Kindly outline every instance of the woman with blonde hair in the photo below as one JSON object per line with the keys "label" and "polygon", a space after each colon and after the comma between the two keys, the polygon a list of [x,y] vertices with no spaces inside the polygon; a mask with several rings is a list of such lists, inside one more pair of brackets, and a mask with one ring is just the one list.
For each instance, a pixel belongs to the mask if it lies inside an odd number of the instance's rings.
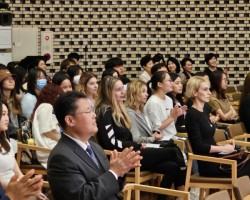
{"label": "woman with blonde hair", "polygon": [[93,73],[87,72],[83,72],[80,78],[79,83],[76,90],[81,92],[85,95],[86,95],[92,108],[94,108],[95,100],[97,94],[98,88],[97,78]]}
{"label": "woman with blonde hair", "polygon": [[[205,103],[209,102],[211,96],[210,87],[210,83],[201,77],[197,77],[193,76],[195,77],[191,77],[187,83],[186,92],[186,97],[193,99],[193,104],[188,110],[186,116],[186,128],[191,145],[194,153],[200,155],[210,156],[215,157],[219,157],[219,153],[230,153],[234,152],[235,148],[234,144],[230,143],[223,145],[217,145],[214,139],[214,135],[216,127],[214,123],[213,124],[209,118],[209,114],[205,111],[204,107]],[[199,174],[203,176],[212,177],[230,177],[231,174],[220,169],[220,164],[208,162],[198,161],[198,166]],[[239,170],[237,176],[250,175],[250,162],[247,162],[244,167]]]}
{"label": "woman with blonde hair", "polygon": [[129,129],[131,128],[131,121],[127,113],[123,102],[125,94],[122,81],[116,77],[106,76],[102,81],[98,93],[98,97],[96,101],[96,106],[97,122],[98,130],[97,137],[98,141],[103,148],[111,150],[116,149],[121,151],[127,147],[133,146],[135,150],[140,150],[143,157],[141,161],[141,165],[142,170],[148,170],[159,173],[166,175],[162,178],[161,187],[170,188],[173,182],[176,188],[183,191],[184,186],[186,170],[180,167],[175,154],[174,150],[165,148],[145,148],[145,145],[137,142],[133,141],[132,134]]}
{"label": "woman with blonde hair", "polygon": [[147,88],[147,84],[140,80],[130,82],[127,87],[126,100],[126,110],[131,120],[131,126],[130,130],[132,134],[133,138],[133,140],[139,143],[152,143],[158,140],[162,139],[163,135],[161,134],[157,131],[153,131],[151,122],[146,114],[143,110],[143,109],[148,97]]}

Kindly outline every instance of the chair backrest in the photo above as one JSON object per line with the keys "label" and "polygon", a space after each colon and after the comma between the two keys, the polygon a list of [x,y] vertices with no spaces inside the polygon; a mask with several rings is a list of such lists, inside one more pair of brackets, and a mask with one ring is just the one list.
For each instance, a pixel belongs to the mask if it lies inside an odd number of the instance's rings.
{"label": "chair backrest", "polygon": [[245,86],[241,85],[237,85],[237,91],[239,92],[243,92],[243,87]]}
{"label": "chair backrest", "polygon": [[205,198],[205,200],[231,200],[230,196],[229,195],[227,190],[223,190],[218,192],[217,192],[210,195]]}
{"label": "chair backrest", "polygon": [[234,181],[233,186],[234,193],[237,200],[242,200],[248,195],[250,195],[250,180],[248,176],[244,176],[239,178],[238,178]]}
{"label": "chair backrest", "polygon": [[228,85],[226,91],[226,93],[229,93],[236,92],[236,89],[234,85]]}
{"label": "chair backrest", "polygon": [[233,101],[240,101],[241,96],[241,92],[237,92],[237,93],[232,94],[232,97]]}
{"label": "chair backrest", "polygon": [[240,123],[232,124],[228,126],[228,132],[230,136],[230,138],[232,138],[236,136],[241,135],[246,132],[244,125],[241,121]]}
{"label": "chair backrest", "polygon": [[221,129],[216,129],[214,136],[214,139],[216,143],[224,141],[228,140],[227,139],[225,134],[225,130]]}

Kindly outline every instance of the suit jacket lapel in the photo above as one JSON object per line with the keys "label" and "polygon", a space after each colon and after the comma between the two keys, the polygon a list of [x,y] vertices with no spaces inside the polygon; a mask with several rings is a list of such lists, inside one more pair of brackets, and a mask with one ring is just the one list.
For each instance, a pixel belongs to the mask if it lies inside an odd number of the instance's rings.
{"label": "suit jacket lapel", "polygon": [[71,148],[75,153],[80,158],[92,168],[96,169],[94,170],[96,171],[100,171],[100,169],[98,167],[90,157],[85,150],[74,141],[70,138],[66,136],[63,134],[62,133],[62,138],[61,138],[65,143],[71,147]]}

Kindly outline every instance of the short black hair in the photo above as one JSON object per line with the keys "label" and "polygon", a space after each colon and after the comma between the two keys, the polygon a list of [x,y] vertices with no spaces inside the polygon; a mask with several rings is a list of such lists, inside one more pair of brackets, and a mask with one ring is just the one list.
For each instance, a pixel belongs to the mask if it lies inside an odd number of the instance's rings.
{"label": "short black hair", "polygon": [[115,67],[119,66],[123,66],[123,62],[121,58],[117,57],[113,57],[115,58],[111,58],[105,62],[105,69],[113,68],[112,69]]}
{"label": "short black hair", "polygon": [[192,62],[190,63],[194,64],[194,62],[190,57],[186,57],[182,59],[180,63],[182,67],[183,68],[186,64],[187,61]]}
{"label": "short black hair", "polygon": [[148,62],[150,62],[152,59],[150,55],[149,54],[141,58],[140,63],[140,64],[142,68],[146,66]]}
{"label": "short black hair", "polygon": [[102,74],[102,78],[100,79],[102,79],[107,76],[114,76],[112,75],[116,72],[118,75],[119,77],[119,75],[118,71],[110,68],[105,70],[104,70]]}
{"label": "short black hair", "polygon": [[75,60],[79,61],[80,57],[78,53],[74,52],[67,55],[69,56],[66,58],[71,59],[77,59]]}
{"label": "short black hair", "polygon": [[67,73],[72,81],[73,81],[74,77],[75,76],[79,74],[79,71],[82,71],[83,72],[82,68],[78,65],[73,65],[75,66],[70,66],[67,71]]}
{"label": "short black hair", "polygon": [[205,55],[205,60],[206,64],[208,64],[209,60],[213,58],[214,56],[217,60],[218,57],[219,56],[213,53],[210,53]]}
{"label": "short black hair", "polygon": [[67,72],[67,70],[70,65],[70,63],[74,63],[72,64],[76,65],[76,61],[74,59],[70,58],[69,58],[67,59],[66,59],[61,62],[60,68],[61,72],[62,70],[66,70]]}
{"label": "short black hair", "polygon": [[86,98],[86,97],[83,93],[74,91],[72,92],[67,92],[60,95],[56,100],[53,106],[54,112],[59,123],[62,128],[65,129],[66,127],[65,117],[68,115],[74,115],[77,109],[77,105],[76,104],[77,100],[81,99],[82,98]]}
{"label": "short black hair", "polygon": [[165,60],[164,62],[164,57],[161,53],[157,53],[157,55],[156,53],[152,59],[153,63],[160,62],[162,60],[164,64]]}
{"label": "short black hair", "polygon": [[166,63],[160,63],[153,65],[153,67],[151,69],[151,74],[153,74],[163,67],[165,67],[167,70],[167,68],[165,64]]}

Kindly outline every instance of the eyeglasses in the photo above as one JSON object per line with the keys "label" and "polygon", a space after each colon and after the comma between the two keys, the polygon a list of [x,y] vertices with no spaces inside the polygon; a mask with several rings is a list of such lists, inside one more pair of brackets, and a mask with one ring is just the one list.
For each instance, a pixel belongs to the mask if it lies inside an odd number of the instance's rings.
{"label": "eyeglasses", "polygon": [[84,111],[77,113],[74,114],[76,115],[85,113],[83,114],[94,114],[96,112],[94,111],[96,110],[92,109],[89,111]]}

